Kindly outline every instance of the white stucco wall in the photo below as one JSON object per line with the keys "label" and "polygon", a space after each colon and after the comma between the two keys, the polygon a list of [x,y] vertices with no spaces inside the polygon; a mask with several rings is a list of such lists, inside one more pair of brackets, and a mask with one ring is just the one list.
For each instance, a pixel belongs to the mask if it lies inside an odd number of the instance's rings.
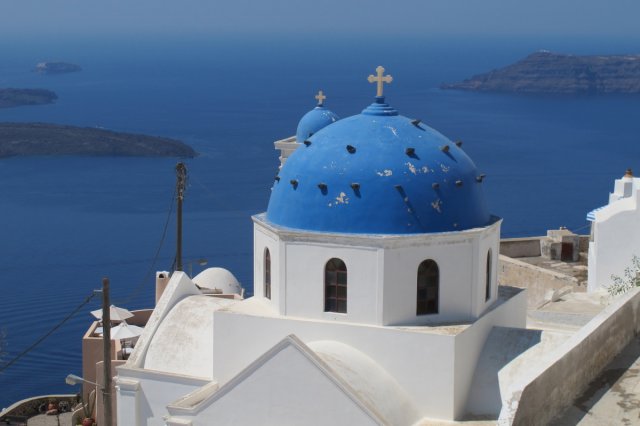
{"label": "white stucco wall", "polygon": [[[144,369],[148,349],[153,343],[156,332],[163,327],[164,321],[169,315],[175,306],[190,296],[202,297],[200,292],[185,273],[177,271],[173,274],[145,327],[143,333],[138,340],[136,348],[124,366],[117,367],[118,379],[123,384],[117,388],[118,414],[118,425],[164,425],[163,417],[166,413],[166,403],[207,383],[204,379],[175,374],[163,373]],[[164,349],[167,358],[171,356],[172,345]],[[189,350],[185,346],[180,350]]]}
{"label": "white stucco wall", "polygon": [[[620,194],[616,195],[616,191],[610,195],[611,202],[603,209],[595,212],[595,220],[593,224],[593,241],[589,243],[588,268],[588,291],[591,292],[607,286],[612,283],[611,275],[623,276],[625,268],[630,267],[633,255],[640,256],[640,198],[638,189],[640,185],[640,179],[633,178],[634,190],[628,198],[620,198]],[[616,180],[616,190],[623,193],[624,189],[620,187],[621,180]]]}
{"label": "white stucco wall", "polygon": [[167,404],[205,385],[209,381],[172,374],[164,374],[141,369],[121,367],[118,370],[118,377],[116,381],[118,414],[117,412],[118,425],[125,426],[131,425],[146,426],[165,426],[164,416],[168,415]]}
{"label": "white stucco wall", "polygon": [[[211,339],[204,339],[213,343],[213,353],[208,365],[192,365],[187,367],[211,369],[214,381],[224,386],[257,359],[288,335],[295,334],[303,343],[329,340],[345,344],[364,354],[383,369],[404,391],[420,416],[450,420],[461,416],[477,359],[489,329],[494,325],[515,327],[524,325],[524,296],[502,298],[474,324],[431,327],[420,326],[385,327],[327,320],[313,320],[279,316],[275,310],[270,310],[264,299],[251,299],[218,309],[213,306],[209,313],[214,319],[207,327],[212,334]],[[132,364],[118,368],[119,378],[126,389],[118,393],[119,415],[132,415],[139,420],[134,424],[146,425],[162,424],[160,419],[166,414],[168,405],[211,381],[186,375],[163,373],[137,367]],[[168,357],[180,341],[165,344]],[[192,296],[187,300],[200,301],[204,296]],[[172,316],[158,312],[167,322]],[[175,306],[187,306],[184,302],[175,302]],[[161,322],[156,331],[161,332],[163,327]],[[190,312],[182,312],[182,316],[188,316]],[[171,290],[166,297],[171,298]]]}
{"label": "white stucco wall", "polygon": [[[512,292],[517,293],[509,299],[508,303],[500,304],[495,304],[476,321],[473,326],[466,329],[456,336],[455,347],[455,402],[454,410],[456,419],[461,419],[468,411],[469,394],[477,365],[485,343],[490,332],[495,327],[526,328],[526,317],[527,297],[526,290],[503,287],[502,292]],[[500,347],[494,350],[500,351]],[[498,407],[495,412],[499,411]]]}
{"label": "white stucco wall", "polygon": [[169,407],[174,416],[190,420],[193,426],[226,425],[303,425],[307,424],[326,425],[375,425],[380,423],[352,398],[345,391],[341,386],[313,362],[313,358],[309,357],[292,345],[278,345],[265,359],[250,367],[230,383],[222,387],[199,407],[192,410]]}
{"label": "white stucco wall", "polygon": [[283,280],[280,278],[284,275],[285,261],[284,257],[280,255],[282,244],[277,234],[263,227],[254,225],[254,296],[259,297],[265,297],[264,290],[264,284],[265,270],[264,259],[265,249],[269,250],[271,261],[271,302],[273,306],[278,312],[283,313],[285,304],[284,301],[284,283],[280,284]]}
{"label": "white stucco wall", "polygon": [[[475,260],[475,280],[471,297],[472,301],[472,316],[477,317],[490,308],[497,299],[498,295],[498,283],[497,279],[498,269],[498,262],[500,246],[500,234],[501,220],[491,227],[487,228],[476,241],[477,247],[474,252],[478,254]],[[486,284],[487,256],[491,252],[490,295],[489,299],[486,298]]]}
{"label": "white stucco wall", "polygon": [[333,340],[344,343],[365,354],[387,371],[412,398],[416,406],[424,413],[428,412],[433,418],[452,419],[454,414],[453,398],[454,338],[452,329],[443,329],[441,334],[425,332],[414,329],[395,329],[335,322],[320,322],[279,317],[273,318],[218,311],[214,315],[214,336],[216,344],[214,350],[214,375],[220,383],[225,383],[287,335],[294,334],[303,341]]}
{"label": "white stucco wall", "polygon": [[[424,238],[422,244],[406,247],[386,249],[383,254],[384,260],[383,325],[416,324],[424,324],[455,321],[468,321],[481,315],[497,299],[497,260],[495,254],[499,248],[500,221],[492,225],[476,232],[444,234]],[[439,314],[416,315],[416,284],[418,267],[421,262],[430,258],[438,263],[440,277],[439,300]],[[486,256],[490,248],[492,253],[491,296],[489,300],[485,299]]]}
{"label": "white stucco wall", "polygon": [[526,291],[502,298],[476,322],[470,325],[431,327],[383,327],[328,321],[314,321],[284,317],[270,317],[249,315],[233,312],[234,307],[214,313],[214,375],[220,383],[225,383],[287,335],[294,334],[305,342],[328,340],[344,343],[365,354],[390,374],[410,397],[422,416],[451,420],[463,414],[476,363],[490,329],[494,326],[513,327],[525,327],[526,318]]}
{"label": "white stucco wall", "polygon": [[[377,290],[379,286],[377,255],[379,249],[363,247],[348,247],[337,245],[310,243],[287,242],[284,246],[286,259],[286,302],[285,316],[374,324],[380,323],[380,315],[377,304]],[[324,285],[325,265],[332,258],[339,258],[344,262],[347,268],[347,313],[324,312],[325,290]]]}
{"label": "white stucco wall", "polygon": [[[272,263],[272,302],[280,314],[293,317],[382,325],[410,325],[469,320],[476,318],[497,299],[497,254],[499,250],[500,220],[487,227],[458,232],[412,235],[359,235],[311,233],[279,228],[268,224],[261,215],[254,217],[254,295],[263,298],[264,250],[269,247]],[[324,312],[324,267],[330,258],[338,258],[345,262],[348,271],[347,314]],[[416,316],[417,274],[419,263],[431,258],[438,263],[440,275],[439,302],[439,314]],[[486,256],[490,248],[492,252],[491,299],[485,301]]]}

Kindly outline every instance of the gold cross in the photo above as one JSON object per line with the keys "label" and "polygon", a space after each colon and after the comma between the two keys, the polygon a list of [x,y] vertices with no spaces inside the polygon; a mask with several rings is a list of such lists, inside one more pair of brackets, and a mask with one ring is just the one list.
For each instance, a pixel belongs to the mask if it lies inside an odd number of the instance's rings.
{"label": "gold cross", "polygon": [[326,98],[326,96],[324,95],[322,90],[319,90],[318,94],[314,98],[318,100],[318,106],[322,106],[323,104],[323,102]]}
{"label": "gold cross", "polygon": [[388,75],[387,76],[383,76],[385,69],[381,66],[376,67],[377,76],[369,75],[368,80],[371,83],[377,82],[377,97],[383,97],[383,83],[391,83],[393,80],[392,76]]}

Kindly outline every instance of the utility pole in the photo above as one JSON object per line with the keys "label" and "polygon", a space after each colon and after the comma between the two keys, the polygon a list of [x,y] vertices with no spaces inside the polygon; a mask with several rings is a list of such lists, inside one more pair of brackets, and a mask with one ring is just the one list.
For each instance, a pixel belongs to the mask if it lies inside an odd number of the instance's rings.
{"label": "utility pole", "polygon": [[111,323],[110,318],[110,306],[109,283],[109,279],[105,276],[102,280],[102,294],[103,298],[102,311],[103,342],[104,380],[103,391],[104,419],[104,424],[107,426],[112,426],[112,415],[111,392],[112,383],[111,366],[111,338],[110,327]]}
{"label": "utility pole", "polygon": [[176,184],[177,204],[177,236],[176,259],[176,271],[183,271],[182,260],[182,206],[184,198],[184,194],[186,187],[186,182],[187,170],[185,164],[179,161],[176,166],[176,174],[177,180]]}

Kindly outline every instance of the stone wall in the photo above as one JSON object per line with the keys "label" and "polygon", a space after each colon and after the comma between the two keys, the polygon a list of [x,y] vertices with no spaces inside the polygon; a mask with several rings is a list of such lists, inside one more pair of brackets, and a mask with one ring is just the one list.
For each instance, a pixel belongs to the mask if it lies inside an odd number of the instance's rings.
{"label": "stone wall", "polygon": [[529,238],[519,238],[501,239],[500,244],[500,254],[506,256],[513,258],[526,257],[536,257],[541,255],[541,239],[545,237],[533,237]]}
{"label": "stone wall", "polygon": [[569,286],[574,287],[578,285],[578,280],[570,276],[543,268],[502,255],[500,255],[498,269],[498,281],[499,285],[506,285],[528,289],[528,308],[536,308],[544,304],[547,300],[546,296],[549,291],[554,291]]}
{"label": "stone wall", "polygon": [[533,367],[529,373],[503,393],[503,404],[498,424],[502,426],[513,425],[524,425],[531,426],[548,424],[574,402],[587,388],[590,382],[596,378],[607,365],[640,331],[640,289],[635,289],[629,293],[616,299],[597,316],[560,346],[542,363]]}

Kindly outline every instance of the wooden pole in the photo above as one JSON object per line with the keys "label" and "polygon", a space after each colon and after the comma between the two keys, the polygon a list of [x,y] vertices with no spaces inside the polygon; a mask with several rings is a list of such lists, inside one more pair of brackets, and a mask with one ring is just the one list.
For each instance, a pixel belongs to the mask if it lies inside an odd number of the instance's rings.
{"label": "wooden pole", "polygon": [[103,298],[102,315],[103,337],[104,382],[102,391],[103,395],[104,417],[104,422],[105,426],[112,426],[111,382],[112,384],[111,365],[111,344],[110,327],[111,323],[110,318],[110,307],[109,284],[109,279],[105,276],[102,280],[102,290]]}
{"label": "wooden pole", "polygon": [[176,182],[177,202],[177,235],[176,258],[176,271],[183,271],[182,258],[182,206],[184,197],[184,193],[186,185],[186,176],[187,172],[186,167],[181,161],[176,166],[177,184]]}

